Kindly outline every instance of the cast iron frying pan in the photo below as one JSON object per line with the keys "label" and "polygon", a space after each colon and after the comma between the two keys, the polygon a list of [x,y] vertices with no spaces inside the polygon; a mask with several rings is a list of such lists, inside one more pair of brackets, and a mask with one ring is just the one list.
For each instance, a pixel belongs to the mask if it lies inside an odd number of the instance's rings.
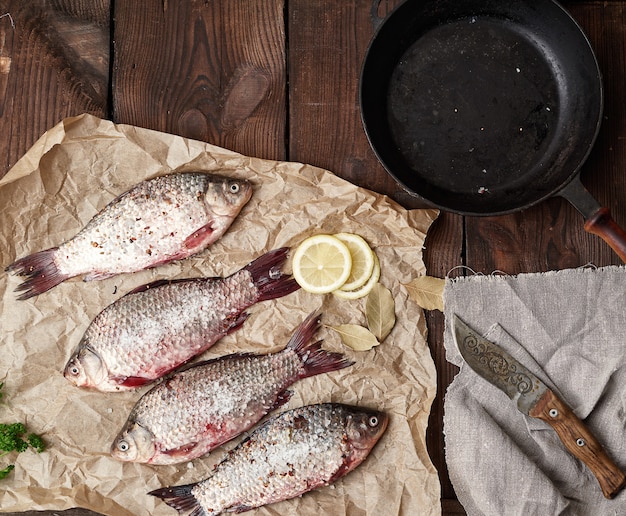
{"label": "cast iron frying pan", "polygon": [[466,215],[498,215],[522,210],[556,194],[566,197],[586,217],[585,230],[601,235],[626,262],[626,235],[615,223],[608,212],[585,189],[579,179],[580,169],[590,152],[600,128],[603,108],[603,89],[600,71],[592,48],[585,34],[566,10],[553,0],[410,0],[399,6],[382,24],[370,44],[362,69],[360,88],[361,115],[370,144],[384,167],[408,192],[441,209]]}

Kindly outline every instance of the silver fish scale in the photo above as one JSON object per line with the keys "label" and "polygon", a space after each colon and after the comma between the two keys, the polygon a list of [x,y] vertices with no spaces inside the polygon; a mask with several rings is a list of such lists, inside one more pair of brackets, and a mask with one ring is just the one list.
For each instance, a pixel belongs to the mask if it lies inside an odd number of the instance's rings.
{"label": "silver fish scale", "polygon": [[[55,255],[55,264],[60,272],[71,276],[89,273],[95,270],[115,273],[135,271],[156,264],[179,253],[186,238],[210,221],[203,196],[215,178],[207,174],[195,173],[164,175],[141,183],[108,205],[97,215],[72,239],[60,245]],[[220,185],[225,179],[218,178]]]}
{"label": "silver fish scale", "polygon": [[107,367],[109,377],[131,377],[135,376],[155,378],[210,346],[226,334],[230,323],[228,318],[236,318],[243,310],[257,301],[259,294],[248,271],[241,270],[226,278],[199,279],[172,283],[124,296],[101,312],[92,322],[86,331],[80,347],[87,346],[96,353]]}
{"label": "silver fish scale", "polygon": [[[165,451],[177,449],[189,443],[198,443],[202,451],[194,449],[194,455],[213,448],[218,444],[248,428],[270,409],[275,403],[277,395],[296,380],[304,370],[302,362],[293,350],[287,348],[280,352],[268,355],[236,355],[193,367],[179,373],[155,387],[143,396],[130,415],[129,423],[136,422],[153,433],[157,450]],[[153,462],[167,463],[167,458],[162,459]]]}
{"label": "silver fish scale", "polygon": [[216,514],[232,506],[255,507],[294,497],[329,482],[343,464],[350,444],[346,434],[346,424],[349,414],[340,408],[334,408],[324,405],[306,406],[284,413],[263,426],[231,453],[217,466],[214,475],[194,486],[192,493],[207,513]]}

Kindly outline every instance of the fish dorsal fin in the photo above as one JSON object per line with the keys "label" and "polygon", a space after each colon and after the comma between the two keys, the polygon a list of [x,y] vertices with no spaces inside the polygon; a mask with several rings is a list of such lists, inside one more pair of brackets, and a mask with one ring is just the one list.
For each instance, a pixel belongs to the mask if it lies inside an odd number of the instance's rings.
{"label": "fish dorsal fin", "polygon": [[183,282],[191,280],[184,278],[177,279],[169,279],[171,280],[164,279],[156,280],[152,282],[145,284],[141,285],[130,291],[127,295],[135,294],[160,287],[165,285]]}
{"label": "fish dorsal fin", "polygon": [[173,371],[169,377],[168,376],[164,377],[164,382],[169,381],[172,375],[177,375],[188,370],[200,367],[204,367],[216,362],[233,359],[239,359],[249,357],[255,357],[260,356],[252,352],[238,352],[227,355],[215,357],[210,358],[193,362],[186,363],[177,368]]}
{"label": "fish dorsal fin", "polygon": [[167,280],[157,280],[155,281],[147,284],[141,285],[130,291],[127,295],[135,294],[138,293],[162,286],[169,283],[169,281]]}

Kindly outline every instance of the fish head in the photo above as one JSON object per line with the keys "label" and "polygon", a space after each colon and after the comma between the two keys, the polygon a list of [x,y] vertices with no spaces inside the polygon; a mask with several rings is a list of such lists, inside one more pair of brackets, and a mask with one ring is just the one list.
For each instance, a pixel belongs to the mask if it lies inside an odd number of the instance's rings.
{"label": "fish head", "polygon": [[119,461],[147,463],[155,456],[157,452],[154,435],[147,429],[135,421],[129,421],[115,439],[111,446],[111,455]]}
{"label": "fish head", "polygon": [[249,181],[242,179],[220,177],[215,180],[210,182],[204,195],[204,202],[207,209],[214,215],[218,217],[227,219],[231,221],[237,216],[243,207],[250,199],[252,195],[252,186]]}
{"label": "fish head", "polygon": [[78,387],[96,387],[105,382],[108,375],[106,367],[98,354],[88,347],[80,346],[78,350],[74,353],[67,363],[63,373],[65,378]]}
{"label": "fish head", "polygon": [[372,410],[359,408],[349,413],[347,417],[346,426],[346,434],[350,451],[347,455],[343,467],[346,472],[352,470],[364,460],[381,437],[387,428],[389,419],[387,414],[383,412]]}

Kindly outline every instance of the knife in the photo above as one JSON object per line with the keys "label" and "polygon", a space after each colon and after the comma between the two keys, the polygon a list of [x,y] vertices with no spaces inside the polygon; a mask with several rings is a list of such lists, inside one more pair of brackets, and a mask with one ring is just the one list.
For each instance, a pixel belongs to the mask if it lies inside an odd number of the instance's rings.
{"label": "knife", "polygon": [[591,432],[566,404],[536,376],[503,349],[478,334],[454,314],[452,326],[455,341],[460,352],[466,362],[475,372],[509,396],[516,403],[518,410],[527,415],[547,422],[555,431],[567,449],[576,457],[586,464],[598,480],[605,498],[612,498],[626,485],[626,476],[611,459]]}

